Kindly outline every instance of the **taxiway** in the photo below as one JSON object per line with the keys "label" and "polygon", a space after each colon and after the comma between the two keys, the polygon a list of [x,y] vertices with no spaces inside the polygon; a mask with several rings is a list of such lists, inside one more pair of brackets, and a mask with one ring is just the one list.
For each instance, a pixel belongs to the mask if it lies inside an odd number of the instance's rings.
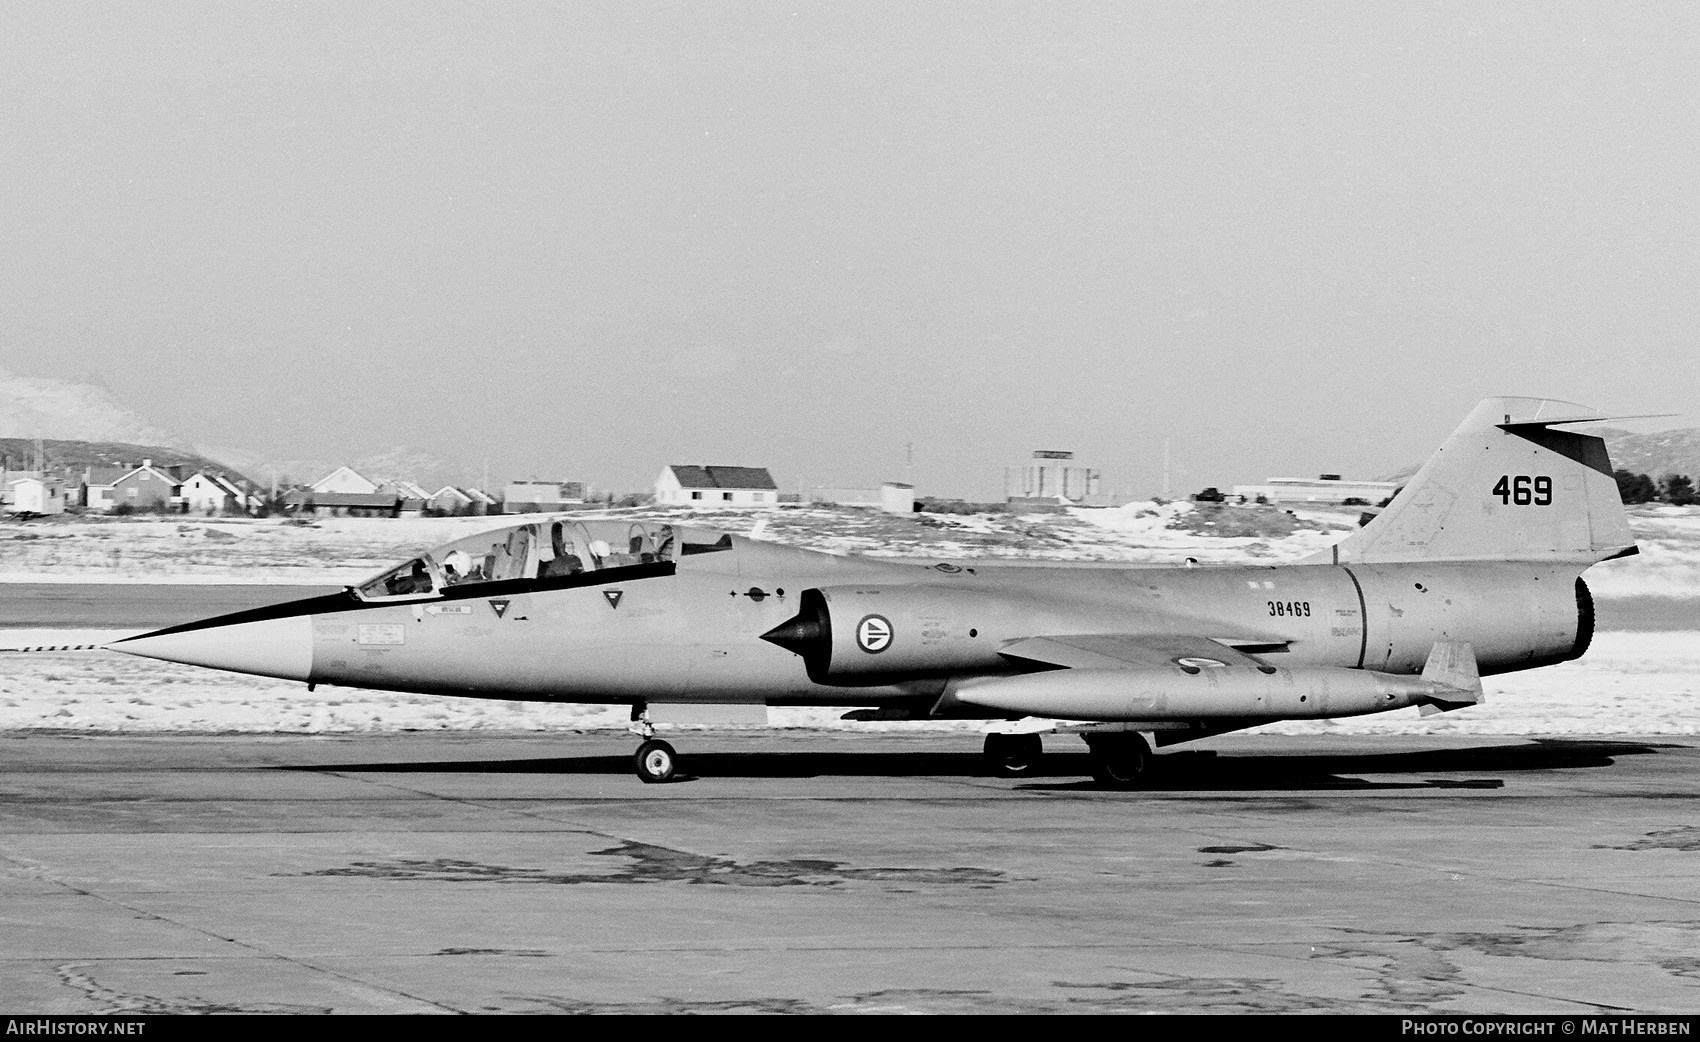
{"label": "taxiway", "polygon": [[0,995],[8,1012],[984,1012],[1684,1012],[1700,1008],[1699,743],[1691,739],[1341,738],[1224,737],[1170,758],[1154,792],[1105,792],[1089,785],[1077,741],[1055,738],[1042,776],[1016,781],[982,777],[974,735],[689,732],[676,737],[693,781],[644,787],[631,774],[627,736],[445,733],[342,737],[8,735],[0,739]]}

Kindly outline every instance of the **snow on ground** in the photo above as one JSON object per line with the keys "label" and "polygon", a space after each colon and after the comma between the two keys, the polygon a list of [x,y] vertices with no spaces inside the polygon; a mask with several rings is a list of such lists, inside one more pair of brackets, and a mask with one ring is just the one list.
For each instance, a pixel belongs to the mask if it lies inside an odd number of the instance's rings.
{"label": "snow on ground", "polygon": [[65,517],[25,522],[0,522],[0,582],[230,583],[335,585],[360,582],[391,562],[404,560],[419,550],[499,525],[499,518],[382,519],[332,518],[297,525],[280,518],[235,519]]}
{"label": "snow on ground", "polygon": [[[330,732],[436,729],[561,730],[624,728],[624,708],[523,703],[362,691],[240,676],[97,651],[16,653],[0,650],[0,730]],[[359,581],[428,547],[510,522],[511,518],[378,519],[326,518],[303,526],[276,519],[67,519],[0,523],[0,597],[9,582],[239,582],[339,584]],[[834,552],[929,558],[1000,557],[1164,563],[1292,560],[1326,547],[1351,526],[1351,512],[1299,511],[1299,519],[1320,525],[1284,536],[1223,538],[1179,529],[1191,505],[1141,503],[1113,509],[1075,509],[1052,514],[889,515],[867,510],[805,507],[766,512],[613,511],[612,516],[642,516],[746,533],[765,516],[762,538]],[[1413,710],[1347,720],[1271,725],[1263,730],[1288,734],[1696,734],[1700,725],[1700,631],[1602,632],[1580,662],[1488,679],[1486,705],[1424,719]],[[1700,509],[1641,507],[1630,511],[1642,554],[1590,569],[1587,580],[1599,600],[1648,596],[1700,599]],[[775,709],[769,719],[778,726],[908,730],[976,731],[975,722],[845,724],[836,709]],[[111,641],[116,632],[0,632],[0,648]]]}

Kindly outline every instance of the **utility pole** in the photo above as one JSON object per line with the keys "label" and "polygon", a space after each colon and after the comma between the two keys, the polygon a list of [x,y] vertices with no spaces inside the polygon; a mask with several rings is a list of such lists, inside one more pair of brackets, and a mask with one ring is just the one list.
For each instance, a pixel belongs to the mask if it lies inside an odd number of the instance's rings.
{"label": "utility pole", "polygon": [[906,455],[905,484],[909,485],[913,487],[912,475],[913,461],[913,442],[906,442]]}
{"label": "utility pole", "polygon": [[1162,493],[1164,499],[1170,498],[1171,488],[1171,439],[1165,437],[1164,446],[1164,455]]}

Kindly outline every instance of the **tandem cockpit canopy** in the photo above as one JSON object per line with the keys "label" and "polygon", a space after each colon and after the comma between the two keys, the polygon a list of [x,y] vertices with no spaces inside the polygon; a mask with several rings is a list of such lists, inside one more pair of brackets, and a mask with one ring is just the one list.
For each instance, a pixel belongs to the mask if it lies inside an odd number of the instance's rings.
{"label": "tandem cockpit canopy", "polygon": [[354,588],[354,593],[364,601],[438,594],[462,585],[519,580],[545,580],[660,563],[675,563],[679,557],[731,549],[730,537],[722,533],[651,522],[603,519],[584,521],[557,519],[522,523],[456,540],[393,568]]}

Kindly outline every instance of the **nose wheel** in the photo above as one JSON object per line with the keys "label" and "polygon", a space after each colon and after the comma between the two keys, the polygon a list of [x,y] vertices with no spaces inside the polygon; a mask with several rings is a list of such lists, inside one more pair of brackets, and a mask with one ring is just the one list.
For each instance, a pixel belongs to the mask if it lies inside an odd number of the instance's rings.
{"label": "nose wheel", "polygon": [[641,743],[634,756],[635,769],[639,779],[646,783],[664,783],[673,779],[677,771],[678,762],[676,753],[672,746],[665,741],[651,738]]}

